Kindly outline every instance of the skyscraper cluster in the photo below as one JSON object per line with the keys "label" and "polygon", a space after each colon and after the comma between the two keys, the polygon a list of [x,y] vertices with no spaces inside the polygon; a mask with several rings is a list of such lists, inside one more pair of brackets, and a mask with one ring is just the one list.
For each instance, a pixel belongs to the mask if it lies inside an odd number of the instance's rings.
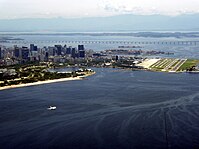
{"label": "skyscraper cluster", "polygon": [[75,47],[64,45],[65,46],[59,45],[57,45],[39,48],[35,45],[34,44],[30,44],[30,47],[26,47],[26,46],[19,47],[15,45],[13,48],[9,48],[3,47],[3,50],[1,46],[0,49],[0,58],[2,63],[2,61],[6,62],[9,61],[9,65],[13,60],[13,64],[26,62],[29,61],[49,61],[50,58],[52,62],[55,58],[57,62],[60,59],[64,59],[68,58],[75,59],[79,58],[84,59],[86,55],[84,45],[78,45],[77,49],[76,47]]}

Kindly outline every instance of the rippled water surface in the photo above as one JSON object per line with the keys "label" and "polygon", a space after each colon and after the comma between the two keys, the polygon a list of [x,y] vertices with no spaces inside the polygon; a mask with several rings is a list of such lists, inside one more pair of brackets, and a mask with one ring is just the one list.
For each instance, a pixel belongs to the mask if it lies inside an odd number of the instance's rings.
{"label": "rippled water surface", "polygon": [[[34,148],[54,148],[83,149],[133,149],[148,148],[152,149],[159,148],[163,149],[168,148],[174,149],[181,148],[199,148],[199,88],[198,84],[199,78],[197,74],[174,74],[124,70],[103,68],[95,69],[97,73],[85,80],[64,82],[6,90],[0,92],[0,148],[17,148],[21,149]],[[49,105],[53,105],[57,106],[57,110],[53,111],[46,110]]]}

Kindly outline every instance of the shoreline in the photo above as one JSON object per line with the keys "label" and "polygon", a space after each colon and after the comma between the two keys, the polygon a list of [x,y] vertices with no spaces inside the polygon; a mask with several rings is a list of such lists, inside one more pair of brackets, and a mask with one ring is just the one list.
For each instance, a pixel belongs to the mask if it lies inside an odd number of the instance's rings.
{"label": "shoreline", "polygon": [[0,91],[8,89],[20,88],[23,87],[34,86],[38,85],[47,84],[59,82],[70,81],[79,80],[83,80],[84,78],[95,74],[95,72],[90,74],[84,74],[86,75],[74,77],[64,78],[49,80],[35,82],[31,83],[21,84],[8,86],[0,87]]}

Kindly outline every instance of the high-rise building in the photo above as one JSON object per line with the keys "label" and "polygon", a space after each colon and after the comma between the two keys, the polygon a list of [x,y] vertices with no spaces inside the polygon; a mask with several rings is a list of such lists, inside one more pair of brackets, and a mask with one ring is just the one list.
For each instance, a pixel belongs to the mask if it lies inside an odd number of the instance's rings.
{"label": "high-rise building", "polygon": [[33,51],[37,51],[37,46],[33,45],[35,44],[30,44],[30,51],[32,52]]}
{"label": "high-rise building", "polygon": [[67,45],[64,45],[62,48],[62,54],[64,54],[65,56],[67,49]]}
{"label": "high-rise building", "polygon": [[66,50],[66,54],[71,54],[72,50],[72,47],[70,45]]}
{"label": "high-rise building", "polygon": [[85,56],[85,54],[84,45],[78,45],[78,50],[79,56],[80,58],[84,58]]}
{"label": "high-rise building", "polygon": [[57,49],[57,55],[62,55],[62,46],[60,45],[55,45],[55,46]]}
{"label": "high-rise building", "polygon": [[47,61],[48,61],[49,57],[49,53],[47,51],[45,54],[44,60]]}
{"label": "high-rise building", "polygon": [[55,56],[56,54],[56,48],[54,47],[50,47],[49,45],[48,50],[49,57],[50,56]]}
{"label": "high-rise building", "polygon": [[30,51],[34,51],[34,44],[30,44]]}
{"label": "high-rise building", "polygon": [[29,56],[29,49],[26,47],[22,47],[21,52],[22,59],[23,59],[27,60]]}
{"label": "high-rise building", "polygon": [[79,57],[81,58],[85,58],[85,50],[80,50],[79,53]]}
{"label": "high-rise building", "polygon": [[38,50],[37,46],[34,46],[34,51],[37,51]]}
{"label": "high-rise building", "polygon": [[84,50],[84,45],[78,45],[78,51],[83,50]]}
{"label": "high-rise building", "polygon": [[20,56],[20,48],[16,46],[14,48],[14,56],[17,58],[21,57]]}
{"label": "high-rise building", "polygon": [[72,58],[76,58],[77,54],[76,56],[77,51],[76,53],[76,48],[72,48],[71,55]]}
{"label": "high-rise building", "polygon": [[2,51],[0,46],[0,60],[2,56]]}

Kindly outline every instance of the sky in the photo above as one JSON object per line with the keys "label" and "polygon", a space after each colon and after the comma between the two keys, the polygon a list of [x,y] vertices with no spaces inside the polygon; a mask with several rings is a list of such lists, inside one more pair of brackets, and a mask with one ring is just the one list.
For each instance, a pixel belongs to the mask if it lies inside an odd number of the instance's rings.
{"label": "sky", "polygon": [[148,15],[157,14],[174,16],[184,14],[190,14],[199,13],[199,0],[0,0],[0,19],[28,18],[53,18],[57,17],[70,18],[93,17],[111,16],[116,15],[125,14]]}

